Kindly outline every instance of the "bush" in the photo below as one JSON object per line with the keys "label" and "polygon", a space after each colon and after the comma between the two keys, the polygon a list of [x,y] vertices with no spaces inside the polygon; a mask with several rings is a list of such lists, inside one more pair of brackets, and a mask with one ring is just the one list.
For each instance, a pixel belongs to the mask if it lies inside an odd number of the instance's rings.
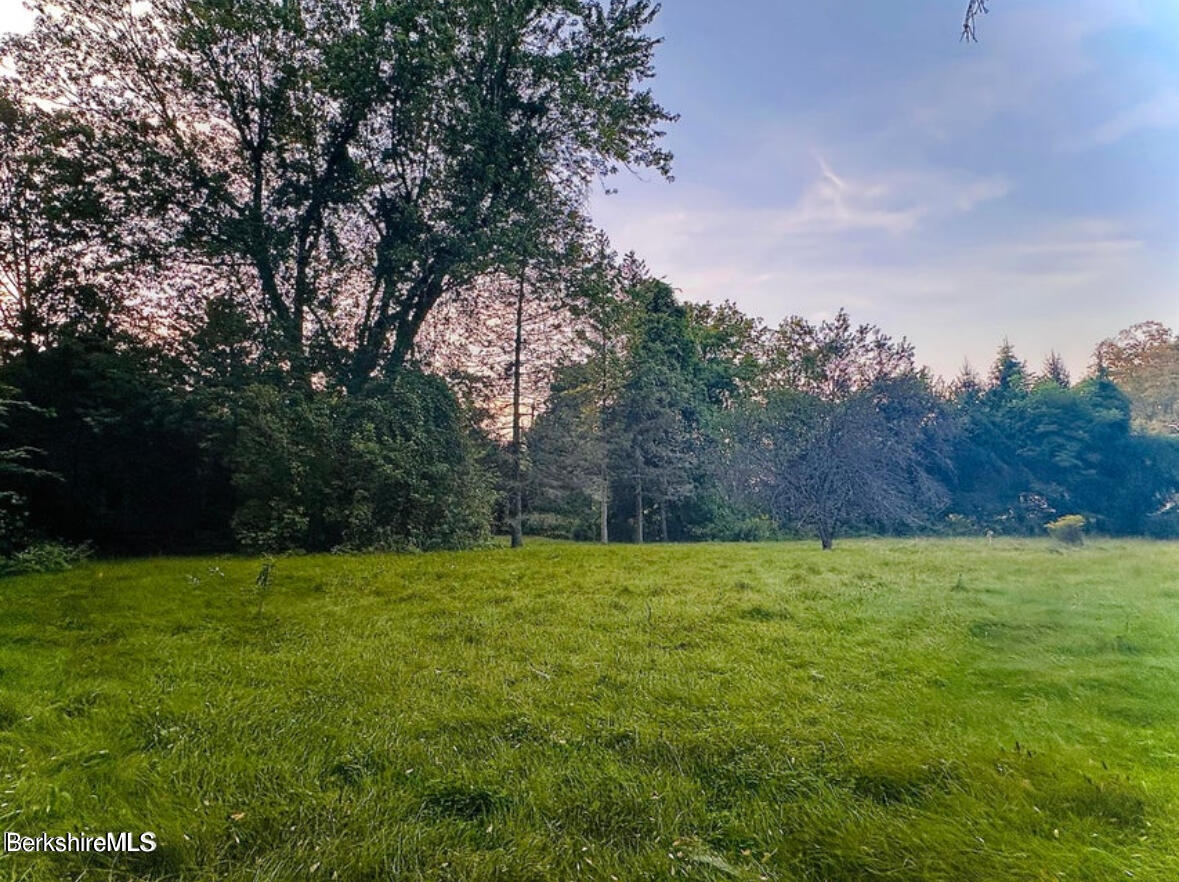
{"label": "bush", "polygon": [[458,402],[442,380],[407,370],[392,380],[373,382],[362,395],[347,396],[333,392],[286,393],[272,387],[254,386],[243,393],[238,435],[232,458],[234,487],[239,501],[232,525],[242,546],[272,552],[288,550],[389,550],[469,547],[488,540],[494,494],[490,475],[482,463]]}
{"label": "bush", "polygon": [[1147,536],[1157,539],[1179,539],[1179,505],[1174,500],[1161,510],[1145,518],[1144,531]]}
{"label": "bush", "polygon": [[729,541],[750,542],[762,542],[771,541],[781,538],[781,533],[773,522],[771,518],[765,515],[759,515],[739,520],[733,524],[729,536]]}
{"label": "bush", "polygon": [[124,340],[78,339],[66,336],[60,343],[33,356],[15,357],[0,366],[0,382],[16,387],[31,406],[8,411],[9,427],[0,440],[0,447],[38,450],[32,461],[43,477],[5,475],[4,486],[27,499],[27,536],[75,543],[90,540],[103,552],[157,553],[162,551],[224,549],[230,547],[227,525],[231,497],[221,446],[209,432],[190,378],[159,351]]}
{"label": "bush", "polygon": [[588,503],[581,511],[568,512],[534,511],[525,514],[523,526],[525,534],[557,539],[585,541],[597,540],[599,527],[595,518],[596,512]]}
{"label": "bush", "polygon": [[1046,524],[1045,528],[1052,537],[1063,543],[1077,545],[1082,544],[1084,529],[1086,522],[1085,517],[1075,514],[1063,516]]}
{"label": "bush", "polygon": [[73,546],[51,542],[44,542],[32,546],[22,551],[13,554],[0,563],[0,575],[16,575],[32,573],[48,573],[65,571],[89,557],[92,551],[88,545]]}

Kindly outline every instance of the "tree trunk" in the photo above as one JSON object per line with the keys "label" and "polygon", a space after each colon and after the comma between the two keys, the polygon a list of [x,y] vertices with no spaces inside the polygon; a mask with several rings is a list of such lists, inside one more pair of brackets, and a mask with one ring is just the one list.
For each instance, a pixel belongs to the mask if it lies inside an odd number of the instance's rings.
{"label": "tree trunk", "polygon": [[665,543],[668,542],[668,530],[666,505],[667,503],[666,499],[662,499],[660,503],[661,531],[661,541]]}
{"label": "tree trunk", "polygon": [[822,549],[826,551],[832,549],[834,537],[834,529],[825,525],[821,525],[818,531]]}
{"label": "tree trunk", "polygon": [[605,333],[603,332],[601,347],[602,356],[598,408],[598,428],[602,446],[601,455],[600,542],[605,545],[609,543],[608,524],[608,513],[610,484],[609,477],[609,445],[605,417],[607,404],[608,362]]}
{"label": "tree trunk", "polygon": [[608,464],[604,455],[602,462],[601,479],[600,510],[600,542],[604,545],[609,543],[608,524],[609,484]]}
{"label": "tree trunk", "polygon": [[644,540],[643,519],[643,491],[641,478],[637,478],[635,485],[634,541],[638,544],[643,544]]}
{"label": "tree trunk", "polygon": [[511,547],[515,548],[523,546],[522,525],[522,495],[523,489],[521,435],[521,369],[523,318],[525,293],[525,281],[522,273],[519,283],[516,304],[516,315],[513,369],[512,438],[513,472],[513,481],[510,519],[511,523]]}

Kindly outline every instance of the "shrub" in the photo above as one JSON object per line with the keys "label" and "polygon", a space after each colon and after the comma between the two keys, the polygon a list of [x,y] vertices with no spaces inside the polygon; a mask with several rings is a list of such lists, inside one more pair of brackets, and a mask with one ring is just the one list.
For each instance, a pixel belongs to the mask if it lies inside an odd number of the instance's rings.
{"label": "shrub", "polygon": [[523,525],[525,534],[565,540],[593,541],[598,538],[599,525],[595,517],[597,513],[591,502],[587,502],[580,511],[533,511],[526,514]]}
{"label": "shrub", "polygon": [[766,515],[758,515],[743,519],[734,524],[731,533],[731,541],[752,542],[762,542],[771,541],[780,538],[780,533],[771,518]]}
{"label": "shrub", "polygon": [[288,394],[270,387],[252,387],[243,393],[237,438],[232,457],[234,487],[239,501],[232,525],[242,546],[275,553],[287,550],[386,550],[470,547],[488,539],[494,490],[459,403],[441,379],[406,369],[393,380],[373,381],[362,395],[346,396],[332,391]]}
{"label": "shrub", "polygon": [[1145,518],[1144,531],[1147,536],[1158,539],[1179,539],[1179,506],[1173,502],[1159,511]]}
{"label": "shrub", "polygon": [[1075,514],[1063,516],[1046,524],[1045,528],[1052,537],[1064,543],[1078,545],[1083,542],[1083,535],[1086,522],[1085,517]]}
{"label": "shrub", "polygon": [[90,556],[91,550],[88,545],[73,546],[52,542],[43,542],[11,555],[0,563],[0,574],[9,575],[61,572],[69,569]]}

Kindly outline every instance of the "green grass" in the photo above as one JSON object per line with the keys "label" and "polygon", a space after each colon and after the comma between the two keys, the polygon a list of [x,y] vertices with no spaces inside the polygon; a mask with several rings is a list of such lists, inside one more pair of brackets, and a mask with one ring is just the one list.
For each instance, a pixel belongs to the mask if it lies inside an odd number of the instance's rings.
{"label": "green grass", "polygon": [[151,855],[0,855],[0,879],[466,880],[805,879],[1086,880],[1179,879],[1179,545],[1105,541],[1070,550],[1043,542],[847,541],[828,554],[809,544],[598,547],[533,542],[527,549],[409,556],[302,557],[279,560],[266,597],[254,589],[260,561],[240,558],[92,562],[70,573],[0,580],[0,828],[27,834],[155,830],[162,846]]}

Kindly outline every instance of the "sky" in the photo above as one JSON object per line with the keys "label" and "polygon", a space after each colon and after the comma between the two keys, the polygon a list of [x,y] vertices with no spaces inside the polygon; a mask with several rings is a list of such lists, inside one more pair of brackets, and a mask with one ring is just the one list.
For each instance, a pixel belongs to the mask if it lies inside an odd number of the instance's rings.
{"label": "sky", "polygon": [[[657,53],[654,95],[680,117],[665,139],[676,157],[674,182],[626,172],[591,197],[591,212],[621,252],[633,250],[688,300],[727,300],[774,325],[790,314],[821,321],[844,306],[857,322],[870,322],[914,342],[919,360],[947,378],[967,360],[984,372],[1004,337],[1035,367],[1054,348],[1078,376],[1087,368],[1096,342],[1135,322],[1153,319],[1179,326],[1179,3],[1166,0],[993,0],[973,44],[958,41],[965,0],[739,0],[666,0],[652,30],[665,40]],[[19,0],[0,0],[0,31],[26,28],[30,21]]]}
{"label": "sky", "polygon": [[991,0],[991,13],[978,21],[978,44],[958,42],[965,0],[823,0],[666,1],[652,31],[665,39],[656,58],[655,97],[681,116],[665,140],[676,156],[674,182],[626,173],[592,196],[592,214],[622,252],[633,250],[689,300],[729,301],[774,325],[791,314],[819,321],[845,306],[856,322],[871,322],[916,344],[918,360],[948,378],[967,360],[984,372],[1005,336],[1034,368],[1055,348],[1078,376],[1087,369],[1095,343],[1133,323],[1154,318],[1179,327],[1179,5],[1172,0]]}
{"label": "sky", "polygon": [[31,26],[32,17],[24,8],[21,0],[0,0],[0,32],[25,31]]}

